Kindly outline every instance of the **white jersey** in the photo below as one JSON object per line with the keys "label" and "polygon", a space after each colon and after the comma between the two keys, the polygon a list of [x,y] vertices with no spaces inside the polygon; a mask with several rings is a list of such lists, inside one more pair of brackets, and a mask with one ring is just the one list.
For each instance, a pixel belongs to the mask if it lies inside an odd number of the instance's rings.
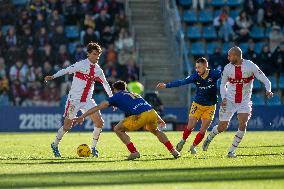
{"label": "white jersey", "polygon": [[253,61],[243,59],[242,65],[236,66],[231,63],[227,64],[224,69],[222,76],[220,90],[221,95],[222,99],[226,98],[228,100],[235,103],[248,103],[252,100],[251,99],[253,84],[254,77],[255,77],[263,83],[264,83],[266,90],[267,91],[271,92],[271,83],[265,75],[259,68],[257,65],[252,62]]}
{"label": "white jersey", "polygon": [[108,83],[102,70],[98,64],[93,64],[88,60],[90,59],[84,59],[84,60],[77,62],[74,64],[66,68],[59,71],[55,74],[53,76],[54,78],[59,77],[66,74],[74,74],[72,83],[71,88],[68,95],[68,98],[74,100],[78,100],[81,102],[85,102],[90,99],[92,98],[94,88],[94,84],[96,81],[102,83],[104,88],[110,98],[112,96],[112,92],[110,87]]}

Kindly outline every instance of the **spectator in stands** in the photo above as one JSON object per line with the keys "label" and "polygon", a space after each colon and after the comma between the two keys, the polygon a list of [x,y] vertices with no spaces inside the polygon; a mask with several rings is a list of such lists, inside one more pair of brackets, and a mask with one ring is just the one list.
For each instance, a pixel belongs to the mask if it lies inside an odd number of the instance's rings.
{"label": "spectator in stands", "polygon": [[8,48],[9,48],[13,47],[17,45],[17,37],[15,31],[15,29],[12,25],[10,28],[9,26],[8,32],[6,38],[6,43]]}
{"label": "spectator in stands", "polygon": [[129,32],[124,29],[126,28],[122,28],[120,31],[118,39],[115,42],[115,48],[119,51],[125,48],[127,50],[129,50],[134,47],[134,41]]}
{"label": "spectator in stands", "polygon": [[276,25],[275,24],[272,28],[272,30],[270,34],[269,35],[269,43],[272,54],[276,48],[283,42],[284,42],[284,38],[282,33],[281,30],[280,26]]}
{"label": "spectator in stands", "polygon": [[[72,75],[67,74],[59,78],[57,79],[59,79],[61,83],[60,88],[60,94],[61,96],[66,95],[67,92],[67,95],[71,86],[72,80]],[[66,67],[70,66],[70,60],[69,62],[68,60],[64,62],[62,68],[68,68]],[[64,104],[65,106],[65,102],[66,102],[65,100]]]}
{"label": "spectator in stands", "polygon": [[94,13],[99,14],[102,10],[106,10],[107,11],[109,7],[107,1],[105,0],[97,0],[95,3],[94,7],[93,8]]}
{"label": "spectator in stands", "polygon": [[64,27],[62,25],[58,25],[55,30],[55,33],[53,34],[52,41],[52,46],[56,49],[54,50],[58,50],[59,48],[59,46],[64,45],[66,45],[68,43],[68,39],[66,37],[64,33]]}
{"label": "spectator in stands", "polygon": [[27,98],[23,101],[22,106],[43,106],[44,104],[44,102],[42,98],[42,90],[41,85],[40,83],[35,81],[36,82],[31,82],[30,86],[28,88],[27,94]]}
{"label": "spectator in stands", "polygon": [[261,52],[258,56],[257,63],[255,64],[258,64],[261,70],[263,70],[264,73],[269,76],[275,73],[276,70],[274,62],[272,60],[272,53],[270,51],[269,45],[264,45]]}
{"label": "spectator in stands", "polygon": [[284,74],[284,43],[281,44],[281,45],[276,48],[272,56],[273,62],[274,62],[276,66],[277,73],[278,77],[281,73]]}
{"label": "spectator in stands", "polygon": [[[129,79],[130,78],[137,78],[138,81],[139,77],[139,69],[135,62],[136,61],[132,58],[129,58],[126,65],[126,72],[127,74]],[[123,74],[123,75],[127,75],[125,74]]]}
{"label": "spectator in stands", "polygon": [[197,10],[198,7],[197,7],[199,3],[200,10],[201,8],[203,10],[205,6],[205,0],[194,0],[192,1],[193,9]]}
{"label": "spectator in stands", "polygon": [[99,15],[95,20],[96,26],[96,30],[99,31],[100,34],[102,34],[105,27],[107,26],[111,26],[112,24],[110,19],[110,15],[106,13],[108,12],[105,10],[101,10]]}
{"label": "spectator in stands", "polygon": [[61,2],[58,0],[48,0],[47,5],[48,3],[47,7],[48,5],[48,10],[53,12],[53,11],[57,10],[55,11],[61,12],[62,10],[62,2]]}
{"label": "spectator in stands", "polygon": [[39,13],[40,13],[44,16],[42,17],[46,17],[47,10],[48,6],[45,2],[44,0],[31,0],[30,2],[29,11],[33,19],[35,19],[36,15]]}
{"label": "spectator in stands", "polygon": [[126,29],[127,31],[129,27],[129,22],[126,15],[125,15],[124,11],[120,11],[119,15],[116,15],[115,19],[114,23],[115,21],[115,26],[117,27],[116,30],[117,32],[121,31],[122,28]]}
{"label": "spectator in stands", "polygon": [[45,44],[50,42],[49,36],[47,32],[45,27],[41,27],[39,31],[36,32],[35,39],[35,45],[38,50],[42,50]]}
{"label": "spectator in stands", "polygon": [[114,48],[114,45],[113,44],[109,44],[108,48],[106,52],[106,62],[110,61],[116,63],[117,61],[117,53]]}
{"label": "spectator in stands", "polygon": [[222,70],[226,63],[226,59],[224,55],[222,54],[221,49],[220,47],[217,47],[212,55],[209,56],[209,62],[210,68],[221,70]]}
{"label": "spectator in stands", "polygon": [[0,77],[3,78],[7,76],[7,69],[5,63],[5,59],[2,57],[0,57]]}
{"label": "spectator in stands", "polygon": [[27,87],[17,79],[15,80],[13,80],[12,83],[11,87],[12,91],[13,101],[14,105],[18,106],[22,104],[22,102],[26,99],[28,92]]}
{"label": "spectator in stands", "polygon": [[40,66],[40,65],[37,59],[36,54],[34,50],[33,46],[29,45],[27,48],[23,57],[23,59],[27,65],[28,67],[35,66]]}
{"label": "spectator in stands", "polygon": [[46,28],[46,22],[42,14],[40,13],[39,12],[36,16],[36,20],[34,22],[33,27],[33,31],[34,33],[38,31],[42,28]]}
{"label": "spectator in stands", "polygon": [[105,76],[108,82],[113,83],[119,78],[119,73],[118,66],[120,66],[114,63],[116,62],[109,61],[108,60],[104,66],[103,67],[103,71],[104,69]]}
{"label": "spectator in stands", "polygon": [[[54,73],[55,72],[52,66],[49,61],[45,61],[43,64],[43,75],[49,75]],[[63,65],[63,62],[62,63]]]}
{"label": "spectator in stands", "polygon": [[78,10],[77,12],[77,16],[79,16],[79,20],[80,20],[84,19],[84,15],[88,14],[92,12],[92,6],[90,2],[90,0],[79,0]]}
{"label": "spectator in stands", "polygon": [[[6,90],[2,90],[4,91],[0,91],[0,107],[9,106],[10,105],[8,91]],[[0,77],[0,84],[1,86],[1,82],[2,82]]]}
{"label": "spectator in stands", "polygon": [[23,29],[24,33],[21,35],[19,37],[18,43],[20,48],[22,49],[26,49],[29,45],[34,44],[34,38],[33,38],[30,26],[26,25],[22,27],[24,28]]}
{"label": "spectator in stands", "polygon": [[[115,20],[116,15],[120,15],[122,12],[124,15],[123,9],[124,11],[124,8],[123,3],[119,2],[116,0],[109,0],[109,4],[108,2],[109,5],[108,12],[113,20],[114,18]],[[127,22],[127,19],[126,20]],[[128,26],[127,27],[128,29]]]}
{"label": "spectator in stands", "polygon": [[55,54],[53,50],[51,45],[48,43],[46,43],[41,51],[39,51],[39,55],[38,60],[39,58],[39,63],[41,64],[46,61],[49,61],[54,67],[55,63]]}
{"label": "spectator in stands", "polygon": [[95,24],[94,17],[90,14],[86,14],[84,20],[83,26],[84,30],[87,30],[90,26],[94,31],[95,29]]}
{"label": "spectator in stands", "polygon": [[261,24],[263,20],[264,12],[257,0],[248,0],[244,1],[244,9],[247,13],[250,18],[252,18],[253,22],[256,23]]}
{"label": "spectator in stands", "polygon": [[114,42],[114,33],[111,27],[110,26],[106,26],[103,30],[103,32],[101,34],[101,42],[103,47],[106,48],[109,44],[113,44]]}
{"label": "spectator in stands", "polygon": [[94,29],[92,27],[88,27],[83,37],[83,42],[85,46],[90,42],[95,41],[99,41],[99,39],[95,32],[94,33]]}
{"label": "spectator in stands", "polygon": [[56,30],[57,26],[62,26],[64,23],[64,21],[61,15],[60,15],[58,10],[56,9],[54,10],[53,10],[51,15],[48,16],[47,21],[47,26],[49,27],[49,31],[53,33],[55,33],[55,28]]}
{"label": "spectator in stands", "polygon": [[21,83],[25,83],[27,78],[28,68],[26,64],[23,64],[22,60],[21,59],[17,59],[15,65],[14,65],[10,68],[9,75],[9,76],[12,82],[13,81],[17,80]]}
{"label": "spectator in stands", "polygon": [[220,15],[215,18],[214,19],[213,24],[218,30],[219,28],[219,34],[220,38],[221,38],[226,42],[227,42],[234,37],[235,34],[233,30],[234,22],[234,20],[228,15],[228,11],[224,8],[221,13]]}
{"label": "spectator in stands", "polygon": [[241,11],[239,16],[236,19],[236,25],[237,29],[236,33],[238,34],[238,38],[237,41],[240,42],[247,42],[249,38],[250,27],[252,26],[252,21],[251,19],[244,10],[242,11]]}
{"label": "spectator in stands", "polygon": [[7,48],[5,36],[4,38],[3,34],[2,29],[0,29],[0,56],[4,55]]}
{"label": "spectator in stands", "polygon": [[74,61],[77,62],[86,58],[86,54],[83,48],[83,45],[79,44],[76,46],[76,49],[74,53]]}
{"label": "spectator in stands", "polygon": [[277,15],[277,9],[278,11],[276,3],[272,0],[264,0],[263,4],[264,12],[264,22],[267,27],[273,26],[271,25],[275,22]]}
{"label": "spectator in stands", "polygon": [[255,42],[254,44],[253,40],[250,39],[248,42],[248,49],[246,53],[244,54],[244,58],[250,60],[256,64],[258,64],[257,59],[257,53],[254,51],[255,47]]}
{"label": "spectator in stands", "polygon": [[[55,64],[60,66],[63,65],[64,62],[68,60],[70,60],[69,54],[68,54],[67,50],[66,45],[60,45],[58,53],[56,56],[55,60]],[[48,74],[43,74],[46,75]]]}
{"label": "spectator in stands", "polygon": [[77,16],[77,9],[78,9],[75,1],[71,0],[65,0],[63,5],[62,6],[62,11],[65,18],[64,21],[65,19],[65,24],[68,25],[72,25],[77,24],[78,21]]}
{"label": "spectator in stands", "polygon": [[24,34],[24,30],[27,28],[30,28],[32,24],[32,21],[28,14],[28,11],[25,9],[23,9],[20,13],[20,15],[17,20],[16,27],[17,32],[19,35],[20,36]]}
{"label": "spectator in stands", "polygon": [[50,82],[43,90],[43,99],[45,102],[45,106],[59,106],[60,96],[58,88],[56,87],[56,83],[54,82]]}

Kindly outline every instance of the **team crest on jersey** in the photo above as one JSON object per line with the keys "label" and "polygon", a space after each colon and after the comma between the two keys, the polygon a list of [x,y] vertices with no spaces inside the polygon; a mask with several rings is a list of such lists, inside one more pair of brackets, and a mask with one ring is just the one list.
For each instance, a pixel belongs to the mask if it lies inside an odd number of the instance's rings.
{"label": "team crest on jersey", "polygon": [[209,77],[208,82],[212,82],[213,80],[214,79],[210,78]]}

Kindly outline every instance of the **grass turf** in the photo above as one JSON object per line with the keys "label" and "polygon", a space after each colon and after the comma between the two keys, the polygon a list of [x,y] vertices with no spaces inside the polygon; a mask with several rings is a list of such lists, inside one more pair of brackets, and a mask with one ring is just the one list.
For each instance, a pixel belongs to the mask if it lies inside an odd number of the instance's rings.
{"label": "grass turf", "polygon": [[[283,188],[284,184],[284,132],[247,132],[237,152],[239,158],[231,159],[226,157],[227,151],[231,144],[234,134],[230,132],[219,134],[211,144],[208,151],[204,152],[198,146],[198,155],[191,155],[187,151],[196,133],[191,135],[182,152],[182,158],[175,160],[169,153],[163,145],[159,143],[157,139],[149,133],[143,132],[135,132],[129,133],[142,156],[139,160],[131,161],[124,161],[128,153],[125,146],[119,140],[113,132],[102,133],[98,147],[100,158],[77,158],[76,149],[79,144],[89,143],[91,139],[91,133],[75,133],[70,132],[64,138],[60,147],[63,158],[59,159],[53,158],[50,147],[50,143],[55,138],[55,133],[0,133],[0,188],[37,188],[41,187],[48,188],[92,188],[96,187],[103,188],[184,188],[248,188],[253,189],[270,188]],[[175,146],[181,136],[181,132],[167,132],[168,136]]]}

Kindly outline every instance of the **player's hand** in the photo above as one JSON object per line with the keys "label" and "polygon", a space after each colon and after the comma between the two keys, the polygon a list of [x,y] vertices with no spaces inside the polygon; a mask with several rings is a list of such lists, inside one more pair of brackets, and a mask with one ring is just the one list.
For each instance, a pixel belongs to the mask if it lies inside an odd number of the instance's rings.
{"label": "player's hand", "polygon": [[266,94],[267,98],[272,98],[273,97],[273,93],[268,91],[266,91]]}
{"label": "player's hand", "polygon": [[163,128],[167,125],[166,124],[165,121],[161,119],[159,119],[158,122],[162,129]]}
{"label": "player's hand", "polygon": [[220,106],[225,110],[226,110],[227,100],[228,99],[224,98],[221,103]]}
{"label": "player's hand", "polygon": [[166,84],[164,83],[158,83],[156,87],[158,89],[162,89],[166,88]]}
{"label": "player's hand", "polygon": [[44,81],[45,79],[45,82],[55,79],[54,78],[53,76],[45,76]]}
{"label": "player's hand", "polygon": [[73,123],[77,124],[75,123],[82,125],[84,121],[84,118],[80,116],[81,117],[77,117],[72,120],[73,122]]}

